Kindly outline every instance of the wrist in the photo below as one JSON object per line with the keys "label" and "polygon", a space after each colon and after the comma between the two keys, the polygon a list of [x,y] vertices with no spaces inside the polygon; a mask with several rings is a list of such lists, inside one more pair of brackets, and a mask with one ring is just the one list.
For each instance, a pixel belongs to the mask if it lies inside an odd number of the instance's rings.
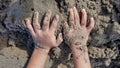
{"label": "wrist", "polygon": [[75,52],[76,54],[76,51],[81,52],[88,52],[87,46],[85,44],[77,45],[73,44],[72,46],[71,44],[71,48],[72,52]]}
{"label": "wrist", "polygon": [[39,43],[35,43],[35,49],[42,50],[46,50],[44,51],[50,52],[48,51],[52,48],[47,46],[48,45],[43,45]]}
{"label": "wrist", "polygon": [[75,60],[76,59],[85,57],[89,57],[87,56],[88,54],[88,50],[86,45],[82,45],[76,46],[78,45],[75,45],[71,46],[72,53]]}
{"label": "wrist", "polygon": [[45,54],[48,54],[50,50],[50,48],[44,49],[46,48],[34,48],[34,51],[41,52]]}

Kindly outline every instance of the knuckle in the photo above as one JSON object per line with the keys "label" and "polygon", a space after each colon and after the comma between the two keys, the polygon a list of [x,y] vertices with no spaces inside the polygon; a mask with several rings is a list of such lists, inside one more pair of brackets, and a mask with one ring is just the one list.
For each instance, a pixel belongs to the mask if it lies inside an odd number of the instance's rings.
{"label": "knuckle", "polygon": [[48,26],[48,23],[46,22],[45,21],[43,25],[44,27]]}
{"label": "knuckle", "polygon": [[57,22],[53,22],[53,25],[52,23],[51,27],[56,28],[57,24],[54,24]]}
{"label": "knuckle", "polygon": [[45,17],[44,22],[49,22],[49,18],[47,17]]}
{"label": "knuckle", "polygon": [[71,17],[70,21],[74,21]]}
{"label": "knuckle", "polygon": [[45,16],[45,18],[49,18],[50,16],[51,15],[47,13]]}

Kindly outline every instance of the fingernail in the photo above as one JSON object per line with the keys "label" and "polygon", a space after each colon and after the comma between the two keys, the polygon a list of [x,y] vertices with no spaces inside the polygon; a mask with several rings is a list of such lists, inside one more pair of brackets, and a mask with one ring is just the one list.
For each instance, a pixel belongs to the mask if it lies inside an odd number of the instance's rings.
{"label": "fingernail", "polygon": [[93,16],[92,18],[91,16],[91,20],[94,20]]}
{"label": "fingernail", "polygon": [[58,20],[59,19],[59,15],[55,15],[55,18]]}
{"label": "fingernail", "polygon": [[82,9],[82,12],[85,12],[85,9]]}
{"label": "fingernail", "polygon": [[73,8],[76,9],[76,7]]}
{"label": "fingernail", "polygon": [[25,21],[31,23],[31,18],[29,17],[25,19]]}
{"label": "fingernail", "polygon": [[37,11],[34,12],[37,16],[38,12]]}
{"label": "fingernail", "polygon": [[60,33],[60,37],[62,37],[62,33]]}
{"label": "fingernail", "polygon": [[36,10],[34,13],[37,14]]}
{"label": "fingernail", "polygon": [[28,20],[28,18],[27,18],[23,21],[27,22]]}
{"label": "fingernail", "polygon": [[64,21],[62,24],[62,27],[66,26],[65,25]]}
{"label": "fingernail", "polygon": [[70,7],[69,12],[72,11],[72,7],[71,9]]}
{"label": "fingernail", "polygon": [[63,21],[63,26],[65,23],[65,21]]}
{"label": "fingernail", "polygon": [[51,10],[49,10],[46,12],[50,14],[51,12]]}

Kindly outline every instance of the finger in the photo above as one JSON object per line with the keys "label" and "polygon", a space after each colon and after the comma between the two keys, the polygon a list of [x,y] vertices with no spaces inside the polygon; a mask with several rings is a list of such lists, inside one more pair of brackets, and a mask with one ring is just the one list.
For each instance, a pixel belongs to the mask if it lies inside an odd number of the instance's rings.
{"label": "finger", "polygon": [[43,22],[42,29],[44,30],[48,30],[49,28],[49,24],[51,15],[51,11],[48,11],[45,15]]}
{"label": "finger", "polygon": [[65,30],[68,28],[69,28],[68,23],[65,21],[64,21],[62,26],[64,31]]}
{"label": "finger", "polygon": [[39,12],[34,12],[33,19],[33,24],[32,22],[33,26],[33,27],[36,33],[39,29],[40,31],[40,25],[38,21],[39,19]]}
{"label": "finger", "polygon": [[82,12],[81,24],[81,26],[86,26],[87,19],[87,15],[85,9],[82,9],[81,14]]}
{"label": "finger", "polygon": [[31,24],[30,18],[29,20],[28,18],[24,20],[26,21],[25,22],[26,26],[29,30],[32,35],[35,36],[35,33]]}
{"label": "finger", "polygon": [[73,9],[70,9],[69,12],[69,26],[72,27],[73,27],[75,23],[74,22],[74,16]]}
{"label": "finger", "polygon": [[80,25],[80,18],[77,10],[75,6],[73,10],[74,14],[74,18],[75,22],[76,25]]}
{"label": "finger", "polygon": [[62,33],[59,33],[59,34],[56,41],[57,45],[61,45],[60,44],[63,40]]}
{"label": "finger", "polygon": [[90,21],[88,27],[87,25],[87,30],[90,32],[94,26],[95,24],[94,18],[92,18],[94,17],[90,18]]}
{"label": "finger", "polygon": [[53,20],[50,27],[50,30],[54,32],[57,26],[57,24],[59,20],[59,15],[56,15]]}

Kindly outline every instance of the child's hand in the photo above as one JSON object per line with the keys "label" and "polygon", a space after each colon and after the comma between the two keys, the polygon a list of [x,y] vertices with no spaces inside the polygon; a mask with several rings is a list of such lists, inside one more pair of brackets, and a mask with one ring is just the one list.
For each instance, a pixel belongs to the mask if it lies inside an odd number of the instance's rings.
{"label": "child's hand", "polygon": [[50,23],[51,12],[49,11],[45,14],[45,18],[44,16],[42,27],[40,25],[38,21],[39,17],[39,13],[37,12],[35,12],[33,17],[32,20],[28,19],[27,17],[26,21],[25,19],[26,25],[32,35],[33,38],[35,43],[36,43],[36,47],[41,47],[46,49],[50,49],[49,50],[54,47],[56,47],[63,41],[61,32],[58,36],[56,40],[56,38],[55,35],[54,35],[57,24],[59,20],[59,16],[57,14],[52,21],[51,26]]}
{"label": "child's hand", "polygon": [[90,18],[89,24],[86,28],[87,16],[85,9],[84,8],[81,12],[81,20],[80,17],[76,8],[74,7],[75,8],[71,8],[69,12],[70,16],[69,14],[69,23],[66,23],[66,21],[63,25],[63,29],[64,35],[65,43],[69,45],[70,47],[74,45],[86,45],[88,38],[89,35],[91,31],[94,26],[94,19],[92,18]]}

